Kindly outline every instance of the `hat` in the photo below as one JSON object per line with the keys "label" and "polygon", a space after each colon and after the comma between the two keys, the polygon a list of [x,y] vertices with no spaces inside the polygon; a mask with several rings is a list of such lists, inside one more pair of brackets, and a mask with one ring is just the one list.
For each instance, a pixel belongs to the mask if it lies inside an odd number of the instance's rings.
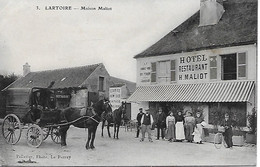
{"label": "hat", "polygon": [[192,112],[190,111],[186,111],[186,114],[191,114],[192,116]]}
{"label": "hat", "polygon": [[143,108],[139,108],[139,110],[143,110]]}
{"label": "hat", "polygon": [[150,111],[149,107],[148,109],[145,109],[145,111]]}

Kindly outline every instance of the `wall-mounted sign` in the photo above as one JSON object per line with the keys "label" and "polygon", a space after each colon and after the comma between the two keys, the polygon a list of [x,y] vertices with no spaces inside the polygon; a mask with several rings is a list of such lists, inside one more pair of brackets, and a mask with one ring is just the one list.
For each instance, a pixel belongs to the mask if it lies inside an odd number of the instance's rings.
{"label": "wall-mounted sign", "polygon": [[70,98],[70,95],[56,95],[56,98],[66,98],[66,99]]}
{"label": "wall-mounted sign", "polygon": [[140,77],[140,82],[143,83],[150,83],[151,75],[151,63],[145,62],[140,66],[140,71],[139,75]]}
{"label": "wall-mounted sign", "polygon": [[208,79],[208,58],[204,55],[196,55],[194,56],[183,56],[179,58],[178,75],[178,79],[179,81],[190,80],[204,80]]}
{"label": "wall-mounted sign", "polygon": [[121,106],[121,88],[109,88],[109,100],[112,106],[112,109],[113,111]]}

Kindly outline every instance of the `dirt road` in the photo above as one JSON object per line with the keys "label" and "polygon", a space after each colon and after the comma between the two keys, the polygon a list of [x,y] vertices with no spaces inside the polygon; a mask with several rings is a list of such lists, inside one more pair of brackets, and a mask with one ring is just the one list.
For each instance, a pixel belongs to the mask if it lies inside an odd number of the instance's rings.
{"label": "dirt road", "polygon": [[86,150],[85,146],[87,135],[87,131],[73,127],[68,130],[67,141],[68,146],[66,148],[62,148],[51,140],[50,137],[38,148],[31,148],[26,143],[24,130],[20,141],[15,145],[7,145],[1,135],[0,140],[1,155],[0,153],[0,164],[4,165],[45,166],[53,166],[57,165],[62,166],[97,166],[129,166],[151,165],[155,166],[162,165],[238,165],[256,165],[256,147],[249,146],[247,147],[236,147],[232,150],[223,148],[219,149],[215,149],[212,143],[197,144],[184,142],[182,143],[177,142],[169,143],[168,141],[158,140],[160,141],[155,140],[151,143],[146,140],[140,143],[139,139],[135,138],[135,130],[126,132],[124,128],[120,128],[119,140],[108,138],[106,131],[105,131],[103,139],[100,135],[100,127],[98,127],[95,144],[96,149],[92,150]]}

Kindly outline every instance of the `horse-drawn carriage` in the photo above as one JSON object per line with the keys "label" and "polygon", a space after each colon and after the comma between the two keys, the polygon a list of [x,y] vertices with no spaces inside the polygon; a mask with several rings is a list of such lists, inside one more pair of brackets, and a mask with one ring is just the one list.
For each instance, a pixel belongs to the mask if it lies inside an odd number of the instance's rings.
{"label": "horse-drawn carriage", "polygon": [[6,101],[6,113],[7,115],[4,119],[2,126],[2,134],[7,143],[12,144],[16,144],[20,139],[22,133],[22,129],[27,129],[26,137],[28,145],[34,147],[39,147],[41,144],[50,134],[53,141],[58,144],[60,143],[62,146],[66,146],[66,135],[70,125],[73,125],[80,128],[88,128],[88,140],[86,144],[86,148],[94,148],[94,141],[95,137],[96,129],[101,119],[101,114],[104,112],[108,113],[112,111],[111,107],[108,100],[103,99],[98,101],[90,107],[86,107],[82,109],[68,107],[64,109],[58,109],[56,106],[56,98],[55,91],[48,88],[43,88],[35,87],[33,88],[10,88],[5,91]]}
{"label": "horse-drawn carriage", "polygon": [[[52,139],[55,143],[60,143],[59,126],[59,120],[57,115],[59,111],[56,108],[55,104],[56,98],[53,90],[46,88],[42,88],[36,87],[34,88],[10,88],[5,91],[6,101],[6,116],[3,121],[2,128],[2,134],[4,138],[8,144],[16,144],[20,139],[23,129],[27,129],[26,136],[27,140],[27,144],[33,147],[39,147],[43,140],[45,140],[50,134]],[[44,120],[45,112],[54,117],[51,119]]]}

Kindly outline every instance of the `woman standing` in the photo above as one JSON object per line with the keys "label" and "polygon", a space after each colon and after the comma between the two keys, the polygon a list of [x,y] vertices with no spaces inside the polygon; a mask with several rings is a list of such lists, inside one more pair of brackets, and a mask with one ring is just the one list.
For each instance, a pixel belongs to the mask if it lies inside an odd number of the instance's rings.
{"label": "woman standing", "polygon": [[171,110],[169,117],[168,115],[166,119],[166,123],[167,133],[168,141],[172,142],[175,141],[175,116],[174,118],[173,113]]}
{"label": "woman standing", "polygon": [[182,111],[178,111],[176,118],[176,139],[177,141],[181,141],[185,139],[184,128],[184,118],[182,114]]}
{"label": "woman standing", "polygon": [[193,117],[191,112],[189,111],[186,112],[187,116],[184,118],[186,131],[186,136],[185,136],[187,141],[190,142],[194,141],[193,140],[192,134],[194,130],[195,120],[195,118]]}
{"label": "woman standing", "polygon": [[202,121],[203,123],[204,119],[201,113],[202,112],[197,111],[199,112],[196,112],[195,121],[195,126],[194,133],[195,131],[194,136],[194,142],[202,144],[202,139],[204,135],[203,130]]}

